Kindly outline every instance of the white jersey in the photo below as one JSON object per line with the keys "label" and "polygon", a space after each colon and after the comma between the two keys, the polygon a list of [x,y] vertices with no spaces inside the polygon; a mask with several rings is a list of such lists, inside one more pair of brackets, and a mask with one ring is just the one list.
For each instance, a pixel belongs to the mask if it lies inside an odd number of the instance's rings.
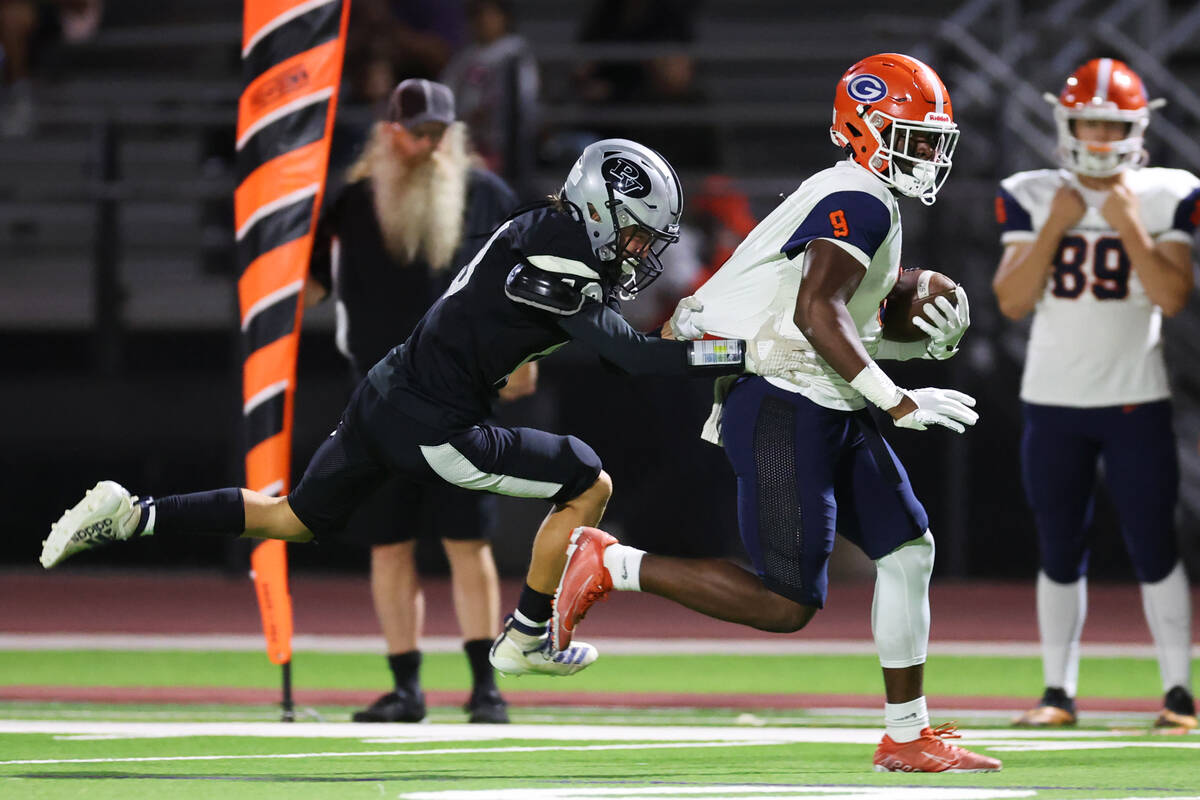
{"label": "white jersey", "polygon": [[[1142,403],[1170,397],[1161,339],[1161,310],[1150,302],[1117,234],[1098,211],[1108,193],[1083,189],[1070,171],[1049,169],[1017,173],[1002,181],[996,207],[1003,245],[1033,240],[1046,219],[1056,190],[1066,182],[1081,192],[1089,208],[1081,220],[1062,239],[1048,285],[1036,306],[1022,381],[1021,398],[1029,403],[1074,407],[1096,407]],[[1142,224],[1155,242],[1176,241],[1191,244],[1200,214],[1200,181],[1188,171],[1145,167],[1128,171],[1124,179],[1137,196]]]}
{"label": "white jersey", "polygon": [[[824,239],[844,249],[868,270],[846,306],[864,344],[873,355],[880,336],[879,305],[898,279],[902,236],[898,203],[883,182],[848,159],[807,179],[749,234],[726,263],[695,293],[704,306],[696,321],[704,331],[721,337],[751,339],[774,313],[780,315],[779,333],[812,349],[792,320],[796,299],[803,276],[803,252],[809,241]],[[865,406],[864,398],[828,365],[820,372],[791,382],[780,378],[767,378],[773,385],[800,393],[821,406],[840,410],[856,410]]]}

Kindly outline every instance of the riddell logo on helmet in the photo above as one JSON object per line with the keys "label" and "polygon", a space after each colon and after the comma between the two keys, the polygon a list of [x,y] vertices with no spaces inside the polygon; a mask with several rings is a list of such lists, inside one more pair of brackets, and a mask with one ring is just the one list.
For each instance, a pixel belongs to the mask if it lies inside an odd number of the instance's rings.
{"label": "riddell logo on helmet", "polygon": [[948,123],[952,123],[952,119],[947,113],[927,112],[924,118],[924,122]]}

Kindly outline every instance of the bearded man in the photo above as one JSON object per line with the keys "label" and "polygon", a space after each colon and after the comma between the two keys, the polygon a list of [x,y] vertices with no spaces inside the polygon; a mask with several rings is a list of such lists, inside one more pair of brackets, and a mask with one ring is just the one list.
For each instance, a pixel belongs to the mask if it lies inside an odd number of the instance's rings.
{"label": "bearded man", "polygon": [[[405,341],[425,312],[517,203],[512,190],[499,178],[478,165],[464,123],[455,120],[455,99],[449,87],[420,78],[401,82],[391,94],[385,118],[376,122],[361,157],[349,168],[346,186],[326,204],[317,230],[306,297],[310,305],[332,293],[337,305],[337,345],[350,363],[356,383],[395,346]],[[487,652],[498,633],[499,586],[489,541],[495,498],[444,483],[427,485],[395,477],[385,482],[350,522],[353,536],[371,546],[371,585],[375,608],[386,642],[395,689],[352,717],[359,722],[417,722],[427,714],[419,679],[419,640],[425,609],[414,556],[417,535],[440,536],[451,568],[455,605],[473,678],[473,691],[465,707],[472,722],[508,722],[506,704],[497,689]],[[536,377],[532,364],[515,373],[500,397],[510,399],[532,392]]]}

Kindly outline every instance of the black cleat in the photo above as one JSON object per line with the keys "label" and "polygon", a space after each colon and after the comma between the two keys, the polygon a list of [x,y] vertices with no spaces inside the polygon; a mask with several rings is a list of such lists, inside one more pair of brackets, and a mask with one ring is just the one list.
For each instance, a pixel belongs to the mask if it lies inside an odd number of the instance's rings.
{"label": "black cleat", "polygon": [[415,693],[407,690],[397,690],[381,696],[366,709],[355,712],[352,717],[353,722],[400,722],[413,723],[422,721],[427,714],[423,692],[418,689]]}
{"label": "black cleat", "polygon": [[463,710],[469,712],[469,723],[506,724],[510,722],[507,712],[507,704],[497,689],[493,687],[486,690],[473,692],[468,702],[463,706]]}

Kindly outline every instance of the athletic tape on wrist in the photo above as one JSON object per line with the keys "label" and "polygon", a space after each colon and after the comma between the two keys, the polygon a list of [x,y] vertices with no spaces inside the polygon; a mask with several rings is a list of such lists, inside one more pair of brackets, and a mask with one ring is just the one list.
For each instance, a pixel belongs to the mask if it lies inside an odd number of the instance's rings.
{"label": "athletic tape on wrist", "polygon": [[902,392],[896,385],[883,371],[875,361],[869,361],[866,367],[850,382],[850,386],[879,408],[887,411],[899,404],[904,396]]}
{"label": "athletic tape on wrist", "polygon": [[700,367],[738,365],[743,364],[745,359],[745,341],[738,339],[716,339],[712,340],[698,340],[690,342],[687,349],[687,362],[689,366]]}

